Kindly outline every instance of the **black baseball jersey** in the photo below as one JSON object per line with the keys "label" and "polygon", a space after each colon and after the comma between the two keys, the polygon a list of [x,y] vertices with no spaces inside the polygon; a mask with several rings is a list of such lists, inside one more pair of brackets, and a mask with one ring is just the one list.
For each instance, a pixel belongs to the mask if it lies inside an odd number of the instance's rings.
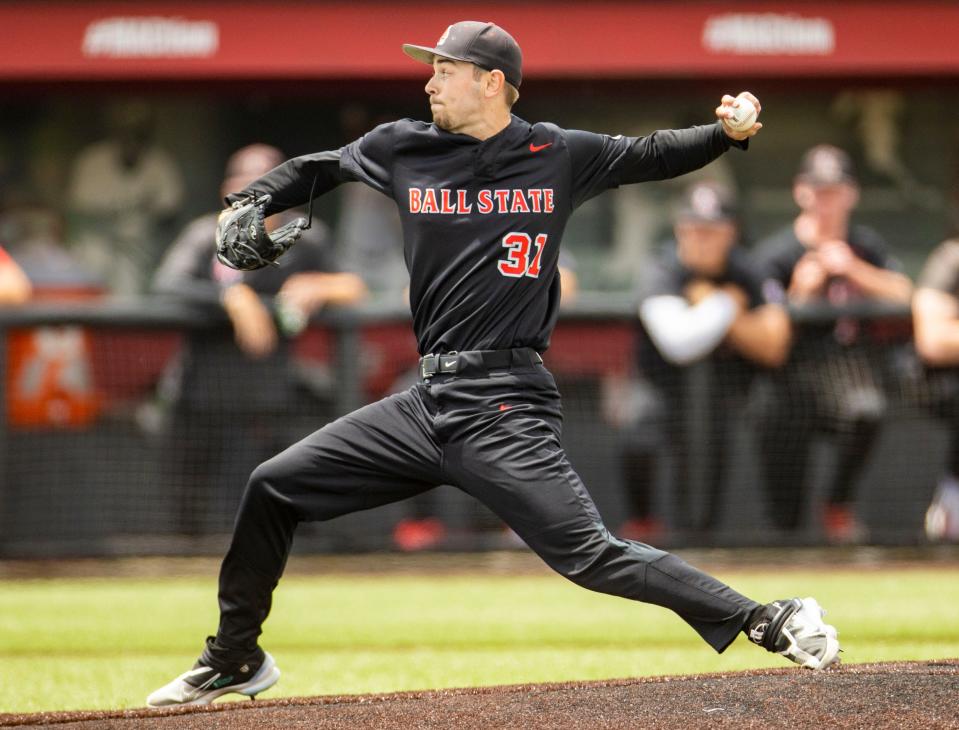
{"label": "black baseball jersey", "polygon": [[344,181],[360,181],[393,198],[400,210],[404,235],[404,256],[411,274],[410,297],[414,330],[420,353],[531,347],[544,352],[557,317],[560,297],[557,262],[560,241],[570,214],[578,205],[607,189],[623,184],[670,178],[704,166],[732,146],[747,147],[730,139],[719,124],[659,132],[637,138],[568,130],[549,123],[530,124],[514,116],[508,126],[489,140],[448,132],[432,124],[406,119],[380,126],[339,150],[293,158],[227,200],[227,204],[253,193],[270,193],[273,201],[268,214],[305,203],[314,184],[317,195]]}
{"label": "black baseball jersey", "polygon": [[[724,152],[732,144],[719,125],[663,132],[636,139],[564,130],[550,124],[531,125],[514,117],[506,128],[485,142],[408,119],[384,125],[339,150],[295,158],[274,169],[243,192],[273,195],[273,213],[306,201],[312,188],[321,193],[344,181],[361,181],[393,198],[400,210],[415,332],[421,353],[459,351],[455,374],[439,372],[406,389],[333,421],[259,466],[251,475],[238,513],[233,542],[220,572],[220,620],[216,644],[253,650],[299,522],[324,520],[408,498],[443,484],[452,484],[483,502],[556,571],[585,588],[672,608],[720,652],[738,635],[760,605],[668,554],[648,545],[614,538],[561,447],[562,409],[555,381],[534,351],[546,350],[559,305],[558,247],[567,219],[577,205],[603,190],[624,183],[667,178],[700,167]],[[470,350],[496,350],[495,356]]]}

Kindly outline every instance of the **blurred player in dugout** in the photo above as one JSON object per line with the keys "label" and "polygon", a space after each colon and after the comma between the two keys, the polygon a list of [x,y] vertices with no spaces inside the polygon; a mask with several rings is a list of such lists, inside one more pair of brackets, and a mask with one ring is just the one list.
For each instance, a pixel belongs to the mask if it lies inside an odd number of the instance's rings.
{"label": "blurred player in dugout", "polygon": [[[877,355],[869,350],[868,322],[842,315],[829,324],[805,324],[794,329],[792,353],[786,365],[769,379],[769,389],[757,415],[760,452],[771,517],[778,528],[793,531],[800,526],[806,501],[807,464],[814,435],[821,431],[832,435],[837,451],[836,466],[829,480],[821,519],[826,538],[835,543],[859,542],[866,537],[865,527],[853,511],[854,491],[875,442],[886,406]],[[823,304],[838,307],[866,299],[908,304],[913,289],[910,280],[900,272],[879,232],[850,220],[859,200],[859,188],[851,159],[841,148],[820,144],[805,152],[794,180],[793,195],[800,212],[792,222],[757,245],[756,254],[767,298],[797,306]]]}
{"label": "blurred player in dugout", "polygon": [[[165,380],[166,399],[175,402],[170,439],[170,452],[177,485],[183,490],[178,521],[180,533],[193,534],[204,532],[209,510],[230,522],[240,493],[228,497],[229,504],[211,505],[211,494],[217,484],[242,484],[242,475],[287,444],[297,425],[297,416],[303,416],[302,433],[294,433],[295,439],[315,429],[317,408],[322,401],[312,397],[291,356],[292,341],[310,315],[326,305],[349,305],[366,297],[366,286],[356,274],[338,272],[327,227],[316,220],[278,265],[244,273],[225,266],[216,259],[214,240],[218,211],[206,214],[187,225],[170,247],[155,276],[154,291],[202,306],[223,306],[233,330],[192,332],[187,346]],[[285,160],[282,151],[262,143],[241,148],[229,158],[221,190],[222,196],[238,191]],[[270,217],[266,225],[271,229],[286,222],[295,212]],[[264,297],[275,296],[275,309],[271,310]]]}
{"label": "blurred player in dugout", "polygon": [[[660,458],[666,454],[672,455],[676,526],[681,529],[710,530],[716,528],[721,509],[721,489],[732,425],[757,368],[780,366],[786,359],[791,331],[784,307],[763,301],[760,280],[739,243],[739,216],[732,194],[714,182],[701,182],[688,187],[674,215],[674,238],[647,269],[641,288],[639,311],[640,336],[638,358],[640,377],[631,396],[620,404],[625,427],[621,463],[631,516],[619,532],[627,538],[654,542],[663,537],[664,524],[654,509],[654,490]],[[708,463],[705,468],[706,490],[699,516],[691,505],[688,443],[691,412],[686,378],[691,366],[706,361],[711,364],[708,403],[698,404],[707,411]]]}
{"label": "blurred player in dugout", "polygon": [[921,272],[912,304],[914,339],[917,352],[925,368],[919,380],[919,403],[944,422],[948,431],[947,461],[926,514],[925,531],[930,540],[959,542],[959,224],[956,233],[936,247],[929,256]]}

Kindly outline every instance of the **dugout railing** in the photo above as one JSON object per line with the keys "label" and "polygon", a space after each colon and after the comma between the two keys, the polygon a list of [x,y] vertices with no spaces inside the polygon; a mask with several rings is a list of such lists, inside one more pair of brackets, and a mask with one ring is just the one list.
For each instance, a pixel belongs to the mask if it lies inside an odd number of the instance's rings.
{"label": "dugout railing", "polygon": [[[49,303],[0,310],[0,398],[5,416],[0,423],[0,557],[24,558],[132,554],[216,554],[224,550],[246,474],[257,461],[329,420],[412,382],[417,355],[405,308],[378,303],[321,313],[294,342],[280,366],[246,371],[238,351],[215,360],[193,392],[220,398],[203,407],[187,402],[183,386],[184,353],[212,340],[230,341],[230,329],[222,310],[159,299]],[[774,545],[821,542],[824,538],[816,517],[834,460],[828,442],[812,444],[801,517],[794,529],[783,531],[769,517],[778,507],[760,465],[754,410],[766,387],[759,380],[729,419],[720,499],[710,502],[710,453],[717,448],[707,428],[721,361],[710,359],[685,369],[681,381],[684,450],[662,439],[651,507],[667,529],[661,538],[669,545]],[[845,320],[858,322],[857,341],[842,345],[876,366],[884,399],[878,438],[851,493],[871,543],[912,545],[922,540],[922,516],[945,460],[951,428],[932,404],[950,387],[930,384],[911,347],[908,309],[864,303],[841,310],[821,306],[792,312],[799,333]],[[546,359],[564,394],[564,443],[612,531],[630,517],[631,503],[622,465],[624,445],[632,436],[627,426],[637,382],[636,353],[643,346],[630,296],[586,293],[563,311]],[[392,526],[410,514],[432,513],[447,524],[446,549],[482,549],[517,546],[493,515],[447,486],[419,503],[394,505],[300,530],[296,550],[327,551],[392,549]],[[260,405],[256,393],[295,380],[282,409]],[[674,483],[680,453],[690,467],[682,485]],[[699,527],[707,504],[718,513],[707,531]],[[820,386],[830,388],[828,367]],[[169,385],[180,375],[180,390]]]}

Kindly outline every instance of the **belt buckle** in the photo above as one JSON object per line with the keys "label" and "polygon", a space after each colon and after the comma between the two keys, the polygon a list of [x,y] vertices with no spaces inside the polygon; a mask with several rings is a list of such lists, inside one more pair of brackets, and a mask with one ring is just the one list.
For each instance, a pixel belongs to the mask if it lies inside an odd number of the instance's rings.
{"label": "belt buckle", "polygon": [[437,356],[431,353],[422,357],[420,361],[420,375],[423,380],[427,380],[437,373]]}

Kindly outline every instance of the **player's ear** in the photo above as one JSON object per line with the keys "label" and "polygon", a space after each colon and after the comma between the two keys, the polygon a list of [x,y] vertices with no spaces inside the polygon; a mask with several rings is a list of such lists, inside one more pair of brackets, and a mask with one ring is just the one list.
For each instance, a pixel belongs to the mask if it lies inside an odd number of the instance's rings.
{"label": "player's ear", "polygon": [[495,69],[490,71],[486,78],[485,91],[486,98],[492,98],[504,91],[505,85],[505,77],[502,71]]}

